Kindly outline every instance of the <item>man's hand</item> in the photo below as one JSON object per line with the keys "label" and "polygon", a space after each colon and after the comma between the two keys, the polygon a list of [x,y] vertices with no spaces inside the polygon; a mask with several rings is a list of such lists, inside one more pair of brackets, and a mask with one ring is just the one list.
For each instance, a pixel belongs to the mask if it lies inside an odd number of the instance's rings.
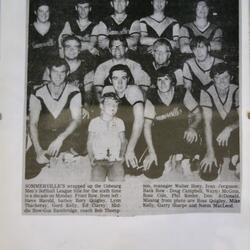
{"label": "man's hand", "polygon": [[187,142],[187,143],[192,144],[193,142],[197,142],[198,138],[198,135],[195,129],[191,128],[188,128],[184,133],[184,140],[188,141]]}
{"label": "man's hand", "polygon": [[147,53],[152,54],[153,52],[153,46],[149,46],[147,49]]}
{"label": "man's hand", "polygon": [[125,155],[125,158],[127,166],[130,167],[132,166],[132,168],[138,168],[138,161],[135,155],[134,151],[127,151]]}
{"label": "man's hand", "polygon": [[227,148],[228,144],[228,141],[231,134],[231,129],[228,127],[226,127],[218,136],[216,140],[218,144],[218,145],[223,147],[226,146]]}
{"label": "man's hand", "polygon": [[96,160],[93,155],[92,157],[89,155],[88,154],[90,162],[92,168],[95,164]]}
{"label": "man's hand", "polygon": [[155,165],[159,166],[158,165],[158,162],[157,157],[155,153],[148,153],[150,154],[146,156],[143,162],[143,164],[144,170],[148,170],[151,166],[151,165],[154,161]]}
{"label": "man's hand", "polygon": [[94,48],[89,49],[89,51],[92,55],[97,56],[101,55],[100,54],[98,49],[93,47]]}
{"label": "man's hand", "polygon": [[40,149],[38,153],[37,151],[36,159],[37,163],[41,164],[45,164],[49,163],[49,159],[45,156],[46,152],[45,150],[41,149],[41,151]]}
{"label": "man's hand", "polygon": [[87,119],[91,118],[90,117],[89,111],[84,108],[82,108],[82,120]]}
{"label": "man's hand", "polygon": [[56,157],[58,154],[63,143],[63,140],[59,135],[49,146],[47,151],[49,155],[53,156],[51,157]]}
{"label": "man's hand", "polygon": [[217,161],[214,155],[206,155],[203,160],[202,160],[200,164],[202,172],[207,172],[211,173],[212,172],[212,168],[213,164],[218,167]]}

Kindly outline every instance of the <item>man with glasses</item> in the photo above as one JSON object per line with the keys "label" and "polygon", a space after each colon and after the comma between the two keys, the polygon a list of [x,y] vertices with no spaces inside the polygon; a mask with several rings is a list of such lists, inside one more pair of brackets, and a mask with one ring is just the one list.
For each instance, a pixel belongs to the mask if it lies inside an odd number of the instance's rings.
{"label": "man with glasses", "polygon": [[99,65],[96,70],[94,78],[94,84],[96,92],[97,98],[100,101],[101,94],[104,86],[108,84],[106,80],[109,74],[110,69],[115,65],[120,64],[127,65],[130,70],[132,75],[134,79],[134,83],[139,86],[144,92],[147,91],[147,90],[150,85],[150,78],[147,73],[143,70],[140,64],[134,61],[127,58],[126,55],[128,48],[127,42],[125,38],[121,36],[117,35],[118,36],[112,36],[109,43],[109,48],[110,52],[112,55],[112,59],[109,60]]}

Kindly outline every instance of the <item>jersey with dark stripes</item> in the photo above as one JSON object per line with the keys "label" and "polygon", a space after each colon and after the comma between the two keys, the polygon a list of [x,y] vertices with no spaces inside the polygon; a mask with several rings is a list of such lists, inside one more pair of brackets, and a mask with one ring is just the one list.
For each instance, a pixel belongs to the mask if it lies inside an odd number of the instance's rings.
{"label": "jersey with dark stripes", "polygon": [[[151,17],[145,17],[140,20],[141,23],[146,25],[147,32],[149,37],[160,38],[166,38],[170,40],[173,40],[174,35],[173,30],[174,27],[177,23],[178,22],[174,19],[167,17],[166,17],[161,21],[160,22],[156,20]],[[161,33],[160,31],[159,29],[161,29]]]}
{"label": "jersey with dark stripes", "polygon": [[214,37],[217,30],[220,29],[217,25],[213,24],[211,24],[203,31],[199,30],[197,26],[192,22],[190,23],[184,24],[183,27],[185,27],[188,31],[189,35],[190,36],[186,38],[189,38],[191,40],[195,37],[199,36],[203,36],[204,37],[210,41],[214,40],[215,37]]}
{"label": "jersey with dark stripes", "polygon": [[108,33],[108,35],[114,35],[116,34],[128,36],[130,34],[130,30],[132,25],[135,20],[133,19],[129,16],[126,17],[123,22],[119,24],[114,20],[112,16],[108,16],[101,21],[106,25]]}
{"label": "jersey with dark stripes", "polygon": [[96,23],[92,22],[83,30],[80,29],[78,23],[77,24],[77,19],[72,19],[69,21],[70,27],[72,31],[75,35],[83,37],[83,39],[89,40],[90,37],[92,33],[93,29],[96,25]]}

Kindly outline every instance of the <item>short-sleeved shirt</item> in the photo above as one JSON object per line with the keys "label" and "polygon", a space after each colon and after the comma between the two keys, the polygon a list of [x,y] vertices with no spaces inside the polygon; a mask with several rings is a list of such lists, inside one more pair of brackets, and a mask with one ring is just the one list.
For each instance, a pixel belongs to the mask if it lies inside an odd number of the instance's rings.
{"label": "short-sleeved shirt", "polygon": [[[121,103],[120,105],[127,103],[131,106],[133,106],[137,103],[144,103],[144,99],[143,95],[141,91],[138,87],[139,86],[132,85],[128,85],[125,91],[124,96],[120,98]],[[116,92],[113,86],[105,86],[103,90],[102,95],[106,93],[108,93],[113,92],[111,93],[116,93]]]}
{"label": "short-sleeved shirt", "polygon": [[232,110],[238,109],[239,105],[239,90],[237,85],[231,84],[230,83],[229,88],[225,101],[222,101],[218,93],[217,89],[214,84],[205,91],[206,90],[201,90],[200,105],[203,107],[211,108],[214,111],[218,112],[220,119],[224,120],[225,121]]}
{"label": "short-sleeved shirt", "polygon": [[93,135],[93,151],[95,159],[100,160],[106,159],[112,161],[119,160],[119,156],[121,147],[120,133],[125,132],[125,128],[124,123],[120,118],[115,117],[110,121],[108,122],[101,119],[101,117],[96,117],[90,121],[88,131],[92,133]]}
{"label": "short-sleeved shirt", "polygon": [[89,24],[83,29],[81,28],[77,19],[72,19],[67,22],[66,22],[65,26],[68,25],[70,29],[69,31],[74,34],[78,36],[81,36],[84,41],[89,41],[92,34],[94,28],[97,24],[94,22],[89,22]]}
{"label": "short-sleeved shirt", "polygon": [[[93,87],[94,75],[94,71],[92,70],[91,69],[86,62],[82,60],[79,66],[74,72],[70,72],[67,77],[66,79],[68,84],[78,87],[80,89],[83,99],[82,97],[82,101],[85,101],[85,91],[87,90],[91,91],[92,85]],[[43,80],[46,81],[50,81],[49,71],[47,67],[43,75]]]}
{"label": "short-sleeved shirt", "polygon": [[42,76],[44,71],[47,64],[51,58],[52,57],[58,56],[57,40],[60,32],[57,24],[55,23],[51,23],[50,27],[47,33],[43,35],[39,33],[35,27],[34,23],[32,23],[29,27],[29,38],[28,59],[29,63],[28,64],[28,80],[30,81],[39,82],[42,80]]}
{"label": "short-sleeved shirt", "polygon": [[183,69],[183,77],[185,82],[185,79],[191,81],[191,93],[198,103],[200,99],[200,91],[207,88],[212,85],[212,80],[210,76],[210,72],[213,66],[224,61],[221,61],[223,60],[213,57],[213,61],[211,65],[208,69],[202,69],[197,62],[195,58],[188,59],[184,64]]}
{"label": "short-sleeved shirt", "polygon": [[201,90],[200,105],[204,108],[212,110],[211,131],[212,129],[213,143],[215,148],[215,152],[217,159],[219,159],[227,155],[231,155],[239,154],[239,130],[237,129],[233,130],[230,136],[228,141],[228,145],[224,147],[219,146],[216,142],[219,134],[227,127],[238,123],[239,121],[238,109],[239,105],[239,91],[238,86],[234,85],[235,84],[230,84],[227,94],[224,100],[221,99],[218,91],[215,85],[212,86],[206,90]]}
{"label": "short-sleeved shirt", "polygon": [[[121,64],[127,65],[129,68],[134,79],[135,84],[139,86],[150,86],[151,83],[150,78],[147,73],[143,70],[140,64],[134,61],[129,59],[125,59]],[[105,81],[109,74],[110,69],[115,65],[117,64],[111,59],[99,65],[96,70],[94,77],[94,85],[103,87],[105,85]]]}
{"label": "short-sleeved shirt", "polygon": [[182,105],[190,112],[194,111],[198,106],[198,104],[192,96],[189,91],[186,91],[183,86],[179,86],[175,88],[177,89],[174,94],[173,98],[169,104],[169,105],[164,104],[160,97],[157,93],[157,89],[151,90],[151,93],[148,93],[148,99],[146,100],[144,113],[144,117],[147,119],[154,120],[157,115],[161,115],[162,114],[158,109],[158,105],[166,106],[164,111],[163,113],[165,113],[170,110],[174,108],[172,104],[177,104]]}
{"label": "short-sleeved shirt", "polygon": [[[171,100],[166,103],[160,96],[157,89],[152,89],[147,93],[147,97],[144,114],[145,119],[151,120],[153,121],[152,130],[152,135],[154,146],[160,155],[167,160],[170,155],[180,153],[184,154],[189,153],[190,147],[186,145],[183,138],[185,130],[189,127],[189,113],[193,111],[198,107],[198,103],[193,99],[191,93],[185,89],[184,86],[176,86]],[[174,114],[177,109],[178,113],[174,115]],[[167,119],[165,115],[169,115]]]}
{"label": "short-sleeved shirt", "polygon": [[190,22],[183,25],[180,30],[180,38],[188,38],[190,42],[194,37],[201,36],[205,37],[209,42],[214,41],[222,41],[223,35],[222,29],[217,26],[217,25],[210,23],[208,23],[207,27],[204,28],[204,30],[200,30],[195,24],[194,22]]}
{"label": "short-sleeved shirt", "polygon": [[162,21],[158,21],[151,17],[152,16],[148,16],[140,19],[140,24],[141,34],[148,35],[146,36],[157,38],[165,38],[171,40],[177,40],[179,37],[179,26],[178,22],[174,19],[166,16]]}
{"label": "short-sleeved shirt", "polygon": [[[128,15],[121,23],[117,23],[113,14],[112,16],[108,16],[101,21],[99,23],[94,29],[93,31],[93,35],[98,36],[111,37],[109,36],[116,35],[121,35],[125,37],[126,38],[134,34],[140,34],[140,25],[138,20],[135,20]],[[132,49],[136,49],[136,45],[135,47]]]}

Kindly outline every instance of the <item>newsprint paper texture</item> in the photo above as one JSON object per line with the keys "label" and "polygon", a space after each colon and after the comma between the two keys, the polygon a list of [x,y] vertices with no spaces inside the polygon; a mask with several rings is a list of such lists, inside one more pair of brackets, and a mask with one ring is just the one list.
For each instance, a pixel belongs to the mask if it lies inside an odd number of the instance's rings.
{"label": "newsprint paper texture", "polygon": [[159,0],[146,1],[142,0],[29,0],[27,52],[27,93],[25,165],[23,171],[23,215],[86,215],[119,216],[196,212],[240,212],[239,116],[239,22],[239,1],[216,0],[206,1],[177,0],[173,1]]}

